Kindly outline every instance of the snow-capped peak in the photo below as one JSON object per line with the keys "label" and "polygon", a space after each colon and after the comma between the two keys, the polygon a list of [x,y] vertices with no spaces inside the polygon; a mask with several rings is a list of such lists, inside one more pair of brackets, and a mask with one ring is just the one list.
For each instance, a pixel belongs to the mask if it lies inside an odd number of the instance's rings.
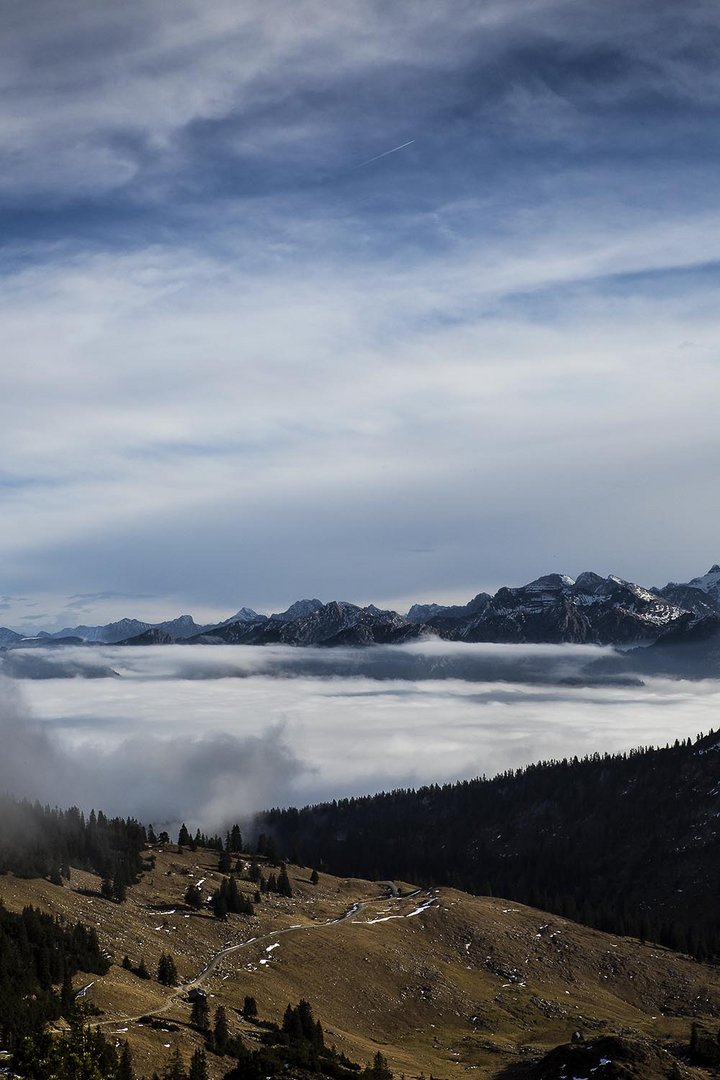
{"label": "snow-capped peak", "polygon": [[710,569],[707,574],[694,578],[688,583],[691,587],[699,589],[707,593],[714,594],[720,592],[720,565],[714,564]]}

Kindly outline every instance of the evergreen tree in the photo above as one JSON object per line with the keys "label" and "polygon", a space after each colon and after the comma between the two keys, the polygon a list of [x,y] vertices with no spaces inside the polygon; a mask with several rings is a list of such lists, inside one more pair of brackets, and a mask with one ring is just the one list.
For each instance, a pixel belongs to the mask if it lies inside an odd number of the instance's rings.
{"label": "evergreen tree", "polygon": [[277,879],[276,891],[281,895],[288,898],[292,898],[292,889],[285,865],[283,865]]}
{"label": "evergreen tree", "polygon": [[291,1044],[301,1042],[303,1038],[303,1029],[301,1020],[298,1009],[288,1004],[284,1014],[282,1028],[283,1032],[287,1035]]}
{"label": "evergreen tree", "polygon": [[229,1030],[225,1008],[220,1005],[215,1012],[213,1034],[215,1052],[221,1055],[225,1053],[228,1046],[229,1038]]}
{"label": "evergreen tree", "polygon": [[221,890],[217,890],[213,895],[212,902],[213,913],[216,919],[223,920],[227,917],[228,911],[227,901]]}
{"label": "evergreen tree", "polygon": [[157,979],[161,984],[169,987],[177,984],[178,979],[176,966],[174,960],[171,955],[167,955],[163,953],[159,959],[157,971]]}
{"label": "evergreen tree", "polygon": [[245,995],[242,1013],[244,1018],[249,1019],[257,1018],[258,1013],[256,1000],[253,996]]}
{"label": "evergreen tree", "polygon": [[313,885],[317,885],[319,881],[319,875],[316,869],[313,869],[311,875],[310,880]]}
{"label": "evergreen tree", "polygon": [[132,1064],[132,1058],[129,1046],[126,1040],[121,1051],[116,1078],[116,1080],[134,1080],[134,1074]]}
{"label": "evergreen tree", "polygon": [[193,1002],[191,1016],[191,1022],[199,1031],[204,1033],[208,1031],[210,1026],[208,1002],[204,994],[195,998]]}
{"label": "evergreen tree", "polygon": [[374,1057],[372,1066],[368,1066],[364,1072],[364,1077],[368,1080],[392,1080],[393,1075],[388,1066],[387,1060],[379,1050]]}
{"label": "evergreen tree", "polygon": [[127,896],[127,890],[128,876],[124,866],[121,863],[116,870],[112,883],[112,897],[116,902],[121,903],[125,901]]}
{"label": "evergreen tree", "polygon": [[184,822],[179,830],[178,841],[178,845],[183,847],[190,845],[191,839],[190,834]]}
{"label": "evergreen tree", "polygon": [[188,1080],[209,1080],[209,1076],[207,1068],[207,1062],[205,1052],[201,1049],[196,1049],[191,1060],[188,1076]]}
{"label": "evergreen tree", "polygon": [[196,885],[190,884],[188,886],[184,896],[185,903],[194,910],[199,910],[203,905],[202,893]]}
{"label": "evergreen tree", "polygon": [[179,1048],[176,1047],[163,1074],[163,1080],[187,1080],[187,1076]]}
{"label": "evergreen tree", "polygon": [[68,1020],[72,1019],[76,1011],[76,999],[69,971],[66,968],[61,989],[61,1011],[63,1016]]}

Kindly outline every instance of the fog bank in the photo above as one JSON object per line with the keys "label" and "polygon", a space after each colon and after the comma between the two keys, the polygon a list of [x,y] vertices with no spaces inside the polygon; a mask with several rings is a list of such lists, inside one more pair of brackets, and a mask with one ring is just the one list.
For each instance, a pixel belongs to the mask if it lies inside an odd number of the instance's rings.
{"label": "fog bank", "polygon": [[436,643],[384,649],[323,651],[309,649],[228,647],[44,649],[42,678],[4,678],[0,685],[0,788],[62,805],[73,803],[136,816],[157,825],[185,821],[211,829],[270,805],[287,805],[399,787],[488,775],[537,760],[665,743],[718,725],[720,683],[708,680],[691,683],[659,679],[623,684],[583,682],[585,664],[605,651],[578,647],[461,646]]}

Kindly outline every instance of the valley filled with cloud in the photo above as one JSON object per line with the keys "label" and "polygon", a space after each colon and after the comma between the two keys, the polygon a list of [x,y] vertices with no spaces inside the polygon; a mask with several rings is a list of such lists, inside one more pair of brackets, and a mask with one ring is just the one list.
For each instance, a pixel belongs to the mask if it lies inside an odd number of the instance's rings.
{"label": "valley filled with cloud", "polygon": [[279,647],[65,648],[26,650],[25,657],[43,666],[13,679],[9,662],[24,658],[22,649],[6,655],[3,665],[1,787],[42,801],[99,806],[112,813],[131,814],[156,825],[184,820],[207,829],[264,808],[497,773],[538,760],[625,749],[691,737],[714,726],[720,707],[720,682],[594,675],[597,661],[611,659],[615,650],[581,646],[456,645],[436,642],[403,646],[328,650]]}

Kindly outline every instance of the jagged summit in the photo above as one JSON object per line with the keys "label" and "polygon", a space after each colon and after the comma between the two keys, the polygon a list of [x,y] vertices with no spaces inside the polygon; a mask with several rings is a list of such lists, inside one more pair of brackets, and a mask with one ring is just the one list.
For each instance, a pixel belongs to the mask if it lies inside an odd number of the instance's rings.
{"label": "jagged summit", "polygon": [[272,614],[270,618],[278,621],[287,622],[306,617],[323,607],[323,603],[318,598],[312,599],[304,599],[296,601],[284,611],[280,613]]}
{"label": "jagged summit", "polygon": [[264,621],[268,616],[258,613],[252,609],[244,606],[233,615],[224,620],[220,623],[214,625],[224,626],[236,622],[251,622]]}
{"label": "jagged summit", "polygon": [[[364,607],[344,601],[323,602],[316,597],[297,600],[285,610],[268,616],[245,606],[219,624],[201,626],[188,614],[156,624],[128,618],[102,626],[77,626],[49,635],[40,630],[32,640],[37,644],[73,641],[92,644],[115,644],[137,639],[147,642],[319,645],[397,644],[430,635],[455,641],[511,643],[567,643],[609,645],[648,644],[673,634],[673,641],[693,633],[700,620],[706,635],[720,624],[720,564],[714,564],[707,573],[684,583],[670,583],[663,588],[647,588],[614,575],[603,576],[589,569],[575,577],[555,572],[537,577],[523,586],[503,586],[493,595],[481,591],[465,605],[413,604],[405,615],[370,604]],[[0,628],[0,648],[15,648],[30,640],[7,628]]]}
{"label": "jagged summit", "polygon": [[605,584],[607,579],[592,571],[583,571],[575,580],[576,587],[582,591],[590,593],[596,591]]}

